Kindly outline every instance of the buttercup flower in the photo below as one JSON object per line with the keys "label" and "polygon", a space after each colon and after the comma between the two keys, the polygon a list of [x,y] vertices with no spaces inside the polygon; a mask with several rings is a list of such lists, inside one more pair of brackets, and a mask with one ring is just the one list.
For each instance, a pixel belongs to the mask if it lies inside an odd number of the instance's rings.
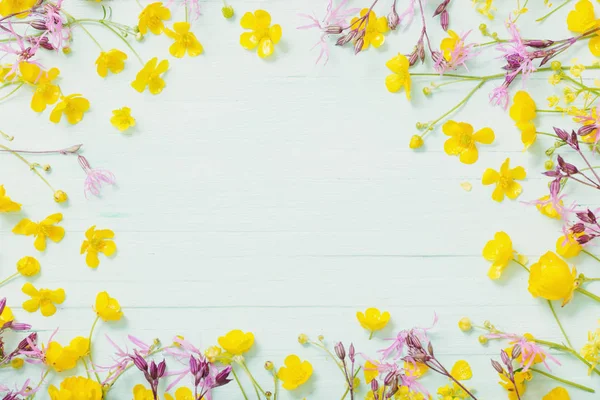
{"label": "buttercup flower", "polygon": [[357,24],[359,17],[354,17],[351,21],[350,25],[352,29],[360,31],[365,30],[365,34],[362,38],[363,44],[360,50],[362,51],[368,49],[372,45],[377,48],[384,44],[385,40],[384,34],[388,32],[389,28],[387,18],[382,16],[378,18],[375,12],[365,8],[360,11],[360,17],[364,17],[369,12],[368,17],[363,20],[360,24]]}
{"label": "buttercup flower", "polygon": [[38,260],[30,256],[26,256],[22,258],[17,262],[17,269],[20,274],[24,276],[29,277],[33,276],[39,273],[40,269],[40,264]]}
{"label": "buttercup flower", "polygon": [[13,212],[20,211],[21,209],[21,204],[12,201],[10,197],[6,195],[6,191],[3,185],[0,185],[0,213]]}
{"label": "buttercup flower", "polygon": [[133,394],[134,400],[154,400],[155,398],[153,394],[151,389],[146,389],[143,385],[139,384],[137,384],[133,389]]}
{"label": "buttercup flower", "polygon": [[418,362],[413,362],[405,361],[404,364],[404,369],[408,375],[413,376],[411,377],[419,378],[425,374],[429,369],[429,368],[426,364]]}
{"label": "buttercup flower", "polygon": [[[580,354],[585,360],[591,364],[587,374],[591,374],[592,370],[600,363],[600,329],[595,329],[597,330],[588,332],[588,340],[586,344],[581,348]],[[1,319],[0,321],[0,327],[1,325]]]}
{"label": "buttercup flower", "polygon": [[530,381],[533,377],[531,371],[522,372],[521,371],[514,374],[515,384],[514,384],[503,374],[499,374],[501,381],[498,383],[507,391],[509,400],[517,400],[522,397],[526,390],[526,382]]}
{"label": "buttercup flower", "polygon": [[365,382],[368,384],[370,384],[372,380],[378,377],[379,375],[378,365],[379,365],[376,361],[372,360],[367,360],[364,365],[363,367],[363,371]]}
{"label": "buttercup flower", "polygon": [[56,85],[53,82],[57,79],[60,72],[57,68],[53,68],[47,71],[42,71],[38,65],[30,63],[22,62],[19,65],[19,71],[23,80],[34,86],[34,93],[30,105],[33,111],[38,112],[44,111],[48,106],[56,103],[60,96],[60,88]]}
{"label": "buttercup flower", "polygon": [[513,105],[510,107],[509,114],[515,123],[517,127],[521,132],[521,139],[527,150],[535,141],[537,136],[536,132],[536,128],[532,121],[536,118],[536,104],[527,92],[523,91],[520,91],[515,94],[513,101]]}
{"label": "buttercup flower", "polygon": [[257,10],[253,13],[249,12],[245,13],[240,22],[242,28],[252,31],[250,32],[245,32],[240,35],[240,43],[246,50],[252,50],[258,47],[258,52],[259,57],[264,58],[273,54],[275,45],[280,41],[282,34],[282,30],[279,24],[271,25],[271,16],[267,11],[261,10]]}
{"label": "buttercup flower", "polygon": [[542,400],[570,400],[570,397],[568,392],[565,388],[561,387],[556,387],[543,397]]}
{"label": "buttercup flower", "polygon": [[100,55],[96,61],[98,75],[102,77],[106,77],[109,71],[114,74],[117,74],[123,71],[125,67],[125,61],[128,57],[127,54],[117,49],[113,49],[106,52],[102,51]]}
{"label": "buttercup flower", "polygon": [[509,166],[510,160],[508,157],[502,164],[499,172],[489,168],[485,170],[482,180],[482,185],[487,185],[496,184],[496,187],[492,194],[492,199],[498,202],[503,201],[505,195],[514,200],[522,193],[522,186],[514,180],[522,180],[526,178],[526,173],[523,167],[516,167],[511,170]]}
{"label": "buttercup flower", "polygon": [[56,307],[55,304],[62,304],[65,299],[65,291],[61,288],[55,290],[47,289],[36,289],[31,283],[27,282],[22,286],[22,292],[31,297],[31,299],[25,301],[22,305],[25,310],[32,313],[40,309],[42,315],[46,317],[54,315],[56,311]]}
{"label": "buttercup flower", "polygon": [[190,388],[185,387],[181,387],[176,390],[174,398],[171,394],[165,393],[165,400],[194,400],[195,398]]}
{"label": "buttercup flower", "polygon": [[12,232],[19,235],[33,236],[35,237],[34,246],[38,251],[44,251],[46,247],[46,238],[48,238],[56,243],[60,242],[63,238],[65,234],[64,228],[54,225],[62,221],[63,215],[58,213],[49,216],[41,222],[36,223],[26,218],[22,220],[13,228]]}
{"label": "buttercup flower", "polygon": [[594,6],[590,0],[580,0],[575,4],[575,8],[571,11],[569,13],[567,17],[567,25],[569,30],[578,33],[583,33],[599,25],[599,21],[595,19],[594,10]]}
{"label": "buttercup flower", "polygon": [[60,385],[60,390],[53,385],[50,385],[48,389],[48,395],[50,396],[50,400],[101,400],[103,396],[102,388],[98,382],[92,379],[82,377],[78,376],[79,377],[68,377],[63,380]]}
{"label": "buttercup flower", "polygon": [[563,307],[570,301],[577,286],[577,280],[576,282],[577,273],[575,268],[570,269],[567,263],[561,259],[553,252],[546,252],[536,263],[531,266],[530,271],[529,284],[528,291],[535,297],[541,297],[548,300],[562,300]]}
{"label": "buttercup flower", "polygon": [[[393,73],[387,76],[385,81],[386,87],[390,92],[397,92],[404,87],[407,99],[411,99],[411,79],[409,71],[409,60],[402,54],[398,53],[398,55],[387,61],[386,65]],[[413,147],[413,139],[411,139],[411,148],[416,148],[421,147],[420,145],[417,147]],[[420,144],[422,145],[422,139]],[[415,146],[417,145],[415,141]]]}
{"label": "buttercup flower", "polygon": [[561,236],[557,239],[556,244],[556,253],[565,258],[571,258],[577,256],[581,252],[583,248],[577,241],[577,235],[572,233],[568,233],[566,237],[565,236]]}
{"label": "buttercup flower", "polygon": [[494,141],[495,137],[493,130],[487,127],[481,129],[474,133],[472,125],[464,122],[456,122],[451,120],[447,122],[441,127],[444,134],[451,137],[444,143],[444,151],[449,155],[458,155],[461,162],[467,164],[472,164],[476,162],[478,158],[478,150],[475,143],[490,144]]}
{"label": "buttercup flower", "polygon": [[483,257],[487,260],[492,262],[487,276],[494,280],[499,279],[504,270],[512,260],[514,251],[512,246],[512,242],[507,233],[501,231],[496,233],[493,240],[487,242],[483,250]]}
{"label": "buttercup flower", "polygon": [[232,330],[224,336],[218,338],[218,342],[221,347],[226,351],[234,355],[240,355],[250,350],[254,342],[254,335],[250,332],[245,333],[240,330]]}
{"label": "buttercup flower", "polygon": [[447,71],[456,69],[461,65],[466,68],[466,62],[474,57],[478,54],[473,51],[474,44],[466,44],[465,40],[470,31],[460,36],[452,30],[448,30],[449,37],[445,38],[441,41],[440,48],[442,52],[442,57],[434,57],[435,61],[434,69],[442,74]]}
{"label": "buttercup flower", "polygon": [[60,102],[54,108],[50,115],[50,121],[54,123],[60,122],[64,113],[70,124],[77,124],[83,119],[84,113],[88,111],[90,107],[90,102],[79,94],[72,94],[65,97],[62,97]]}
{"label": "buttercup flower", "polygon": [[[472,398],[461,387],[454,382],[452,382],[445,386],[438,388],[438,393],[441,397],[441,399],[446,399],[459,400]],[[470,366],[467,361],[462,360],[458,360],[454,365],[450,373],[454,378],[460,381],[472,379],[472,371]]]}
{"label": "buttercup flower", "polygon": [[30,13],[21,13],[22,11],[26,11],[31,9],[37,2],[37,0],[2,0],[0,3],[0,15],[5,17],[12,14],[17,14],[16,17],[19,18],[24,18]]}
{"label": "buttercup flower", "polygon": [[135,80],[132,82],[131,86],[140,93],[144,91],[147,86],[150,92],[155,95],[161,93],[165,86],[165,83],[161,76],[163,74],[168,70],[169,66],[168,60],[163,60],[159,63],[157,58],[155,57],[146,63],[146,64],[138,73]]}
{"label": "buttercup flower", "polygon": [[170,47],[169,50],[170,54],[175,57],[180,58],[184,57],[186,52],[191,57],[195,57],[199,55],[203,52],[203,48],[193,32],[190,32],[190,24],[187,22],[178,22],[173,25],[173,31],[168,28],[165,28],[165,33],[167,36],[175,41]]}
{"label": "buttercup flower", "polygon": [[105,256],[110,257],[116,252],[117,248],[113,240],[108,240],[114,238],[114,232],[108,229],[96,230],[94,225],[87,230],[85,234],[86,238],[82,244],[80,252],[82,254],[87,253],[86,258],[86,263],[89,267],[94,268],[98,267],[99,263],[98,253],[103,253]]}
{"label": "buttercup flower", "polygon": [[[536,203],[536,207],[540,213],[550,218],[556,219],[560,219],[561,217],[560,213],[556,209],[553,204],[551,200],[550,195],[546,195],[538,199]],[[564,203],[561,199],[559,205],[564,205]]]}
{"label": "buttercup flower", "polygon": [[61,190],[56,190],[53,197],[56,203],[63,203],[67,201],[68,200],[68,196],[67,193]]}
{"label": "buttercup flower", "polygon": [[120,320],[123,315],[119,302],[114,298],[110,297],[106,291],[97,294],[94,310],[98,316],[104,320],[105,322],[110,321],[116,321]]}
{"label": "buttercup flower", "polygon": [[0,329],[7,323],[8,323],[14,320],[14,315],[12,311],[8,306],[4,306],[4,307],[0,313]]}
{"label": "buttercup flower", "polygon": [[287,390],[293,390],[306,383],[313,373],[312,365],[307,361],[301,361],[299,357],[295,355],[288,355],[283,363],[286,365],[280,368],[277,374],[278,378],[283,382],[283,388]]}
{"label": "buttercup flower", "polygon": [[128,107],[123,107],[123,108],[112,111],[113,115],[110,120],[112,125],[120,131],[123,132],[130,128],[135,126],[136,122],[135,118],[131,116],[131,109]]}
{"label": "buttercup flower", "polygon": [[144,36],[150,30],[153,34],[158,35],[164,31],[164,25],[163,21],[168,20],[171,18],[170,10],[164,6],[162,2],[155,2],[146,6],[139,16],[139,21],[138,25],[140,33]]}
{"label": "buttercup flower", "polygon": [[369,308],[364,312],[357,312],[356,316],[361,326],[365,329],[371,332],[371,335],[376,331],[383,329],[388,323],[390,319],[390,313],[386,311],[382,313],[379,309],[375,308]]}
{"label": "buttercup flower", "polygon": [[66,371],[75,368],[79,359],[89,353],[89,339],[82,337],[76,337],[71,341],[69,345],[63,347],[60,343],[53,341],[49,342],[45,354],[45,363],[56,371],[59,372]]}

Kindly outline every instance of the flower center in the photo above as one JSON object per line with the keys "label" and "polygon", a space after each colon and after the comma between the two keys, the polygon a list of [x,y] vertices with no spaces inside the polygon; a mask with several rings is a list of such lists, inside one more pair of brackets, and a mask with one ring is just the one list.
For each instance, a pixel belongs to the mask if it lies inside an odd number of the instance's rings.
{"label": "flower center", "polygon": [[469,147],[472,143],[473,141],[472,139],[472,135],[463,133],[463,134],[460,135],[460,142],[461,146],[465,147]]}
{"label": "flower center", "polygon": [[499,185],[503,188],[508,188],[511,183],[512,183],[512,179],[508,178],[509,177],[502,176],[501,178],[500,176]]}

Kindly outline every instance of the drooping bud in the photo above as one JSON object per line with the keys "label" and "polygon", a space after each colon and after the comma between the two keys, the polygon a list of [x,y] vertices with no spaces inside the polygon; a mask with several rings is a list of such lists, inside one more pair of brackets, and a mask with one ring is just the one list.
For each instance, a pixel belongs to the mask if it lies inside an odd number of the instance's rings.
{"label": "drooping bud", "polygon": [[334,25],[329,25],[331,26],[327,26],[325,30],[325,33],[330,34],[341,34],[343,30],[344,29],[340,26]]}
{"label": "drooping bud", "polygon": [[504,373],[504,370],[501,364],[498,362],[494,360],[491,360],[491,363],[493,367],[497,372],[501,374]]}
{"label": "drooping bud", "polygon": [[335,352],[336,354],[340,360],[344,360],[346,356],[346,352],[344,346],[341,342],[338,342],[334,347]]}
{"label": "drooping bud", "polygon": [[581,223],[577,223],[572,226],[571,226],[570,230],[571,232],[576,234],[583,233],[585,230],[585,226],[584,224],[580,222]]}
{"label": "drooping bud", "polygon": [[230,382],[232,380],[228,378],[232,370],[232,366],[227,366],[216,375],[215,379],[215,383],[213,387],[217,387],[222,386]]}
{"label": "drooping bud", "polygon": [[550,46],[554,44],[555,42],[551,40],[527,40],[522,43],[526,46],[536,48],[545,48]]}
{"label": "drooping bud", "polygon": [[447,10],[445,10],[441,13],[440,18],[440,22],[442,27],[444,31],[447,31],[449,26],[449,14]]}
{"label": "drooping bud", "polygon": [[364,38],[360,37],[356,42],[354,47],[354,51],[355,55],[359,53],[360,53],[363,48],[364,44]]}
{"label": "drooping bud", "polygon": [[395,7],[393,7],[391,12],[389,13],[387,17],[388,27],[392,30],[396,30],[400,22],[400,18],[395,9]]}

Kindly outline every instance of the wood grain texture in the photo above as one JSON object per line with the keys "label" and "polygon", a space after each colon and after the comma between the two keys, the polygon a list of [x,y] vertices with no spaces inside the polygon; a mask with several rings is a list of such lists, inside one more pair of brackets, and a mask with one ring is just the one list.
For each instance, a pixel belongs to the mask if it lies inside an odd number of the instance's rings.
{"label": "wood grain texture", "polygon": [[[232,22],[220,17],[221,1],[202,1],[203,15],[193,28],[207,52],[198,58],[178,60],[168,55],[169,38],[149,36],[136,48],[145,59],[155,56],[171,60],[165,92],[158,96],[137,93],[128,86],[140,66],[131,53],[124,73],[103,79],[96,76],[94,63],[99,51],[83,32],[77,31],[72,56],[47,55],[43,64],[60,68],[64,93],[83,93],[93,104],[81,125],[50,124],[47,114],[37,115],[27,108],[31,97],[26,91],[0,105],[1,129],[16,136],[14,148],[59,148],[80,142],[92,166],[110,169],[117,175],[118,187],[104,189],[101,199],[85,199],[82,189],[83,174],[73,157],[31,157],[35,161],[52,164],[51,181],[71,196],[67,207],[56,206],[48,189],[13,156],[0,153],[0,181],[14,198],[23,203],[23,215],[3,215],[0,219],[0,277],[11,273],[18,258],[34,254],[42,263],[42,275],[33,280],[36,286],[66,289],[67,299],[52,319],[22,311],[22,279],[0,289],[19,319],[33,323],[45,340],[58,325],[61,342],[88,332],[94,316],[91,309],[96,293],[105,290],[121,301],[127,318],[116,324],[99,324],[94,350],[99,364],[110,360],[105,333],[121,343],[128,332],[147,340],[158,338],[167,343],[178,333],[204,348],[216,343],[218,336],[237,328],[254,332],[257,342],[247,359],[259,380],[269,387],[269,376],[261,370],[266,359],[281,365],[286,355],[293,353],[312,362],[316,373],[310,384],[296,392],[284,393],[281,399],[339,399],[343,392],[342,378],[332,361],[312,348],[304,348],[295,341],[299,333],[324,334],[329,343],[354,341],[361,352],[373,354],[395,330],[431,324],[435,311],[441,319],[432,334],[437,355],[448,365],[463,357],[473,365],[474,377],[469,383],[485,399],[505,398],[489,359],[498,356],[499,343],[479,346],[476,335],[459,332],[456,323],[464,315],[480,323],[489,320],[506,330],[555,341],[563,340],[544,301],[534,300],[527,291],[527,278],[518,267],[511,267],[500,282],[491,282],[486,276],[488,266],[480,251],[498,229],[510,233],[516,249],[532,260],[553,247],[561,227],[519,201],[497,204],[491,200],[491,188],[479,185],[485,167],[498,168],[505,158],[525,167],[529,175],[519,200],[530,201],[545,194],[547,181],[538,174],[551,141],[540,137],[533,150],[524,154],[518,131],[503,109],[489,107],[486,96],[496,83],[489,83],[453,118],[470,122],[477,128],[491,125],[498,138],[492,146],[481,146],[480,160],[469,167],[442,153],[444,137],[438,129],[427,139],[424,152],[407,149],[416,122],[431,120],[455,104],[471,87],[469,83],[452,85],[428,98],[419,93],[429,80],[415,78],[413,103],[407,102],[403,93],[391,94],[385,89],[386,61],[398,52],[408,53],[420,27],[389,34],[385,45],[355,57],[350,49],[334,49],[328,66],[314,65],[316,33],[295,30],[302,23],[298,12],[324,12],[324,0],[285,1],[233,1],[237,15]],[[273,59],[265,61],[239,47],[239,19],[244,12],[264,7],[283,28],[283,38]],[[13,235],[10,230],[22,216],[36,220],[58,211],[64,214],[65,239],[37,255],[31,238]],[[119,253],[111,260],[102,259],[98,270],[90,270],[78,252],[86,229],[92,225],[115,230]],[[559,313],[578,348],[597,323],[597,308],[585,298],[577,298]],[[451,27],[458,31],[473,29],[472,40],[480,40],[477,26],[483,22],[505,37],[502,19],[486,21],[464,0],[453,3]],[[545,9],[535,1],[522,23],[524,37],[566,38],[565,12],[540,25],[530,22]],[[373,305],[391,312],[393,323],[370,342],[354,317],[357,311]],[[120,135],[109,123],[111,110],[128,105],[139,122],[131,136]],[[600,389],[583,366],[561,356],[562,367],[552,368],[554,374]],[[139,11],[135,1],[110,1],[116,21],[133,24]],[[496,73],[501,63],[489,48],[470,69],[475,74]],[[128,399],[140,376],[131,372],[111,390],[110,399]],[[103,15],[94,2],[68,1],[64,4],[74,16]],[[539,105],[554,91],[542,75],[527,83]],[[527,399],[539,399],[555,384],[538,376],[528,386]],[[96,26],[89,29],[105,47],[125,49],[121,41]],[[575,260],[579,271],[596,276],[599,266],[583,256]],[[543,132],[569,121],[544,115],[539,121]],[[598,206],[596,194],[583,190],[576,193],[579,203]],[[216,399],[241,399],[233,383],[217,393]],[[591,59],[585,45],[577,45],[576,56],[584,63]],[[429,375],[423,381],[433,392],[444,380]],[[1,382],[21,382],[23,376],[2,372]],[[431,36],[437,44],[444,34],[432,21]],[[598,398],[572,390],[572,400]],[[498,4],[503,17],[516,4]],[[471,193],[460,189],[463,180],[474,184]],[[36,367],[28,366],[27,375],[37,377]],[[388,11],[385,1],[376,11],[385,15]],[[184,18],[180,8],[173,19]]]}

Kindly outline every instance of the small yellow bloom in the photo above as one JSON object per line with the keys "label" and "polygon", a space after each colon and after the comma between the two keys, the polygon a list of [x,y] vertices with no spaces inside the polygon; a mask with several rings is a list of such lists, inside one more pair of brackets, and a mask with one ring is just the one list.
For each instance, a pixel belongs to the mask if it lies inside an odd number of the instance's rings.
{"label": "small yellow bloom", "polygon": [[38,251],[44,251],[46,247],[46,238],[48,238],[56,243],[60,242],[63,238],[65,234],[64,228],[54,225],[61,221],[63,216],[59,213],[56,213],[49,216],[41,222],[36,223],[26,218],[22,220],[13,228],[12,232],[19,235],[33,236],[35,237],[34,246]]}
{"label": "small yellow bloom", "polygon": [[[409,61],[403,54],[399,53],[396,56],[386,62],[386,66],[393,72],[386,77],[385,83],[387,90],[394,93],[399,91],[402,88],[404,88],[408,101],[411,97],[411,77],[409,71]],[[411,145],[413,145],[413,139],[411,139]],[[422,146],[422,138],[420,143]],[[414,144],[418,144],[418,140]],[[419,148],[417,147],[410,147],[413,148]]]}
{"label": "small yellow bloom", "polygon": [[30,277],[36,275],[40,272],[40,264],[38,260],[30,256],[26,256],[22,258],[17,262],[17,269],[20,274],[24,276]]}
{"label": "small yellow bloom", "polygon": [[150,93],[155,95],[161,93],[165,86],[165,83],[161,76],[163,74],[168,70],[169,66],[168,60],[163,60],[159,63],[157,58],[154,57],[139,71],[131,85],[134,89],[141,93],[148,87]]}
{"label": "small yellow bloom", "polygon": [[0,3],[0,15],[5,17],[10,15],[15,14],[17,18],[25,18],[30,13],[22,12],[32,9],[37,2],[37,0],[2,0]]}
{"label": "small yellow bloom", "polygon": [[313,373],[312,365],[307,361],[301,361],[299,357],[295,355],[288,355],[283,363],[286,365],[280,368],[277,374],[278,378],[283,382],[283,388],[287,390],[293,390],[306,383]]}
{"label": "small yellow bloom", "polygon": [[473,3],[476,8],[477,12],[487,17],[491,20],[495,19],[494,18],[493,11],[494,11],[498,10],[493,6],[493,0],[473,0]]}
{"label": "small yellow bloom", "polygon": [[209,362],[214,363],[215,363],[217,359],[220,355],[222,353],[222,349],[220,347],[216,346],[210,346],[204,353],[205,356]]}
{"label": "small yellow bloom", "polygon": [[368,17],[359,24],[357,24],[359,17],[354,17],[351,21],[350,25],[353,29],[357,29],[359,32],[365,29],[365,34],[362,39],[364,40],[361,51],[368,49],[372,45],[376,48],[378,48],[384,44],[385,40],[384,34],[388,32],[389,28],[387,18],[383,16],[378,18],[375,12],[366,8],[363,8],[360,12],[360,18],[364,17],[369,12]]}
{"label": "small yellow bloom", "polygon": [[82,337],[77,337],[70,341],[69,345],[63,347],[61,344],[55,341],[50,342],[45,352],[45,363],[56,371],[59,372],[66,371],[75,368],[79,359],[85,356],[89,353],[89,339]]}
{"label": "small yellow bloom", "polygon": [[168,28],[165,28],[165,34],[176,42],[170,46],[169,50],[171,55],[177,58],[182,58],[186,53],[191,57],[195,57],[203,53],[203,48],[193,32],[190,32],[190,24],[187,22],[178,22],[173,25],[173,31]]}
{"label": "small yellow bloom", "polygon": [[170,10],[166,7],[164,7],[162,2],[154,2],[145,7],[139,16],[139,21],[138,25],[140,33],[144,36],[150,30],[153,34],[158,35],[162,33],[164,29],[164,25],[163,21],[169,20],[171,16]]}
{"label": "small yellow bloom", "polygon": [[513,258],[514,251],[512,246],[512,242],[508,234],[501,231],[494,234],[494,239],[487,242],[482,253],[484,258],[492,263],[488,272],[488,277],[494,280],[499,279],[506,268]]}
{"label": "small yellow bloom", "polygon": [[[426,396],[422,393],[413,391],[409,387],[405,386],[400,386],[393,398],[395,400],[430,400],[431,398]],[[383,395],[381,395],[377,398],[384,399]]]}
{"label": "small yellow bloom", "polygon": [[63,380],[60,385],[60,390],[53,385],[49,385],[48,392],[51,400],[101,400],[103,397],[103,393],[101,385],[95,380],[78,376],[79,377],[68,377]]}
{"label": "small yellow bloom", "polygon": [[451,137],[444,143],[444,151],[449,155],[458,155],[461,162],[467,164],[472,164],[476,162],[478,158],[478,150],[475,143],[490,144],[494,141],[495,137],[493,130],[487,127],[473,133],[473,126],[464,122],[457,122],[450,120],[441,127],[444,134]]}
{"label": "small yellow bloom", "polygon": [[580,0],[575,4],[575,8],[568,13],[567,20],[568,29],[577,33],[583,33],[599,25],[595,17],[594,12],[594,7],[590,0]]}
{"label": "small yellow bloom", "polygon": [[226,5],[222,7],[222,15],[227,19],[229,19],[233,17],[234,15],[234,10],[232,6],[230,5]]}
{"label": "small yellow bloom", "polygon": [[528,93],[524,91],[518,91],[513,98],[513,104],[510,108],[509,114],[515,123],[517,127],[521,132],[521,139],[527,150],[535,141],[537,135],[535,126],[532,122],[536,117],[536,104]]}
{"label": "small yellow bloom", "polygon": [[113,115],[110,120],[111,124],[120,131],[123,132],[130,128],[135,126],[136,122],[135,118],[131,116],[131,109],[128,107],[122,107],[124,108],[114,110],[112,111]]}
{"label": "small yellow bloom", "polygon": [[[561,219],[560,215],[551,202],[549,202],[550,198],[550,195],[546,195],[537,200],[547,204],[541,205],[543,204],[536,204],[536,207],[540,213],[550,218],[557,219]],[[559,203],[562,207],[563,204],[562,199]]]}
{"label": "small yellow bloom", "polygon": [[409,145],[410,148],[413,149],[417,149],[422,147],[424,143],[423,138],[419,135],[413,135],[411,138]]}
{"label": "small yellow bloom", "polygon": [[65,192],[61,190],[57,190],[54,194],[54,198],[55,202],[60,203],[66,202],[68,200],[68,196]]}
{"label": "small yellow bloom", "polygon": [[404,364],[403,368],[407,373],[407,375],[412,376],[416,378],[419,378],[425,374],[429,369],[429,368],[426,364],[418,362],[414,362],[405,361]]}
{"label": "small yellow bloom", "polygon": [[470,366],[468,362],[464,360],[459,360],[454,364],[450,373],[456,379],[460,381],[465,380],[470,380],[472,377],[472,371]]}
{"label": "small yellow bloom", "polygon": [[190,389],[186,387],[181,387],[176,390],[174,398],[172,395],[165,393],[165,400],[195,400],[195,397]]}
{"label": "small yellow bloom", "polygon": [[22,288],[22,292],[31,297],[31,299],[23,302],[23,308],[29,312],[35,312],[40,309],[43,316],[47,317],[55,314],[56,308],[55,304],[62,304],[65,299],[65,291],[61,288],[55,290],[45,289],[36,289],[31,283],[27,282]]}
{"label": "small yellow bloom", "polygon": [[147,389],[141,384],[137,384],[133,389],[133,400],[154,400],[154,396],[151,389]]}
{"label": "small yellow bloom", "polygon": [[7,306],[6,305],[4,309],[0,315],[0,328],[4,326],[5,324],[14,320],[14,314],[13,314],[11,309]]}
{"label": "small yellow bloom", "polygon": [[226,351],[234,355],[240,355],[250,350],[253,345],[254,341],[254,335],[250,332],[245,333],[240,330],[232,330],[224,336],[218,338],[218,342],[221,347]]}
{"label": "small yellow bloom", "polygon": [[460,319],[458,323],[459,329],[464,332],[467,332],[471,330],[472,328],[472,323],[470,319],[466,317],[464,317]]}
{"label": "small yellow bloom", "polygon": [[14,369],[21,369],[24,365],[24,360],[21,358],[13,358],[10,363],[10,366]]}
{"label": "small yellow bloom", "polygon": [[567,304],[573,296],[573,293],[577,286],[576,278],[577,274],[575,268],[570,269],[567,263],[560,258],[553,252],[546,252],[536,263],[531,266],[530,271],[529,284],[528,291],[535,297],[541,297],[548,300],[563,300],[562,306]]}
{"label": "small yellow bloom", "polygon": [[595,329],[597,330],[588,332],[588,339],[587,343],[583,346],[580,352],[581,356],[587,361],[591,364],[587,374],[591,374],[592,370],[600,363],[600,329]]}
{"label": "small yellow bloom", "polygon": [[106,52],[102,51],[100,55],[96,61],[98,75],[102,77],[106,77],[109,71],[113,74],[117,74],[123,71],[125,67],[125,61],[128,57],[127,54],[117,49],[113,49]]}
{"label": "small yellow bloom", "polygon": [[62,97],[60,102],[54,108],[50,115],[50,122],[57,123],[61,121],[63,114],[66,116],[67,120],[70,124],[77,124],[83,119],[84,113],[88,111],[90,107],[90,102],[80,94],[72,94],[65,97]]}
{"label": "small yellow bloom", "polygon": [[13,212],[20,211],[21,209],[21,204],[12,201],[10,197],[6,195],[6,191],[3,185],[0,185],[0,213]]}
{"label": "small yellow bloom", "polygon": [[372,333],[380,330],[384,328],[388,323],[390,319],[390,313],[386,311],[382,313],[379,309],[375,308],[369,308],[364,312],[357,312],[356,315],[359,322],[362,327]]}
{"label": "small yellow bloom", "polygon": [[86,238],[82,244],[80,251],[80,254],[87,253],[86,258],[86,264],[92,268],[97,268],[100,262],[98,257],[98,253],[103,253],[105,256],[110,257],[116,252],[117,248],[115,242],[110,239],[114,238],[114,232],[108,229],[96,230],[94,225],[87,230],[85,234]]}
{"label": "small yellow bloom", "polygon": [[379,376],[379,372],[377,368],[378,367],[378,363],[367,360],[364,365],[363,368],[364,378],[366,383],[370,385],[371,381]]}
{"label": "small yellow bloom", "polygon": [[280,40],[282,35],[282,30],[279,24],[271,25],[271,16],[267,11],[261,10],[257,10],[253,13],[249,12],[245,13],[240,22],[241,27],[251,32],[245,32],[240,35],[240,42],[241,46],[248,50],[252,50],[258,47],[258,56],[264,58],[273,54],[275,46]]}
{"label": "small yellow bloom", "polygon": [[552,108],[556,106],[559,102],[560,100],[558,96],[556,95],[552,95],[547,98],[548,104],[549,107]]}
{"label": "small yellow bloom", "polygon": [[60,90],[59,86],[52,83],[57,79],[60,72],[57,68],[53,68],[47,71],[42,71],[38,65],[30,63],[22,62],[18,65],[22,80],[34,86],[34,93],[30,105],[33,111],[38,112],[44,111],[48,106],[56,103],[60,96]]}
{"label": "small yellow bloom", "polygon": [[577,242],[575,234],[569,233],[566,238],[564,235],[559,237],[556,242],[556,253],[565,258],[571,258],[577,256],[583,249],[581,245]]}
{"label": "small yellow bloom", "polygon": [[110,297],[108,293],[105,291],[97,294],[94,310],[99,317],[102,318],[105,322],[110,321],[116,321],[120,320],[123,315],[119,302],[114,298]]}
{"label": "small yellow bloom", "polygon": [[[455,48],[459,45],[464,46],[460,36],[456,32],[452,30],[447,31],[449,37],[442,39],[440,46],[440,48],[442,51],[444,59],[449,62],[452,61],[452,53],[458,49]],[[461,46],[460,50],[464,49]]]}
{"label": "small yellow bloom", "polygon": [[542,400],[570,400],[570,397],[568,392],[565,388],[561,387],[556,387],[543,397]]}
{"label": "small yellow bloom", "polygon": [[504,200],[505,195],[514,200],[522,193],[522,186],[514,180],[522,180],[526,178],[526,173],[523,167],[516,167],[511,170],[509,166],[510,160],[508,157],[502,164],[499,172],[489,168],[485,170],[482,180],[482,185],[487,185],[496,184],[496,187],[492,194],[492,199],[498,202],[500,202]]}
{"label": "small yellow bloom", "polygon": [[522,398],[526,390],[526,382],[531,380],[533,376],[530,371],[523,372],[522,371],[514,373],[515,385],[503,374],[498,374],[501,380],[499,383],[507,392],[509,400],[519,400],[519,394]]}
{"label": "small yellow bloom", "polygon": [[308,336],[305,334],[300,334],[298,337],[298,342],[303,345],[307,343],[309,340]]}

